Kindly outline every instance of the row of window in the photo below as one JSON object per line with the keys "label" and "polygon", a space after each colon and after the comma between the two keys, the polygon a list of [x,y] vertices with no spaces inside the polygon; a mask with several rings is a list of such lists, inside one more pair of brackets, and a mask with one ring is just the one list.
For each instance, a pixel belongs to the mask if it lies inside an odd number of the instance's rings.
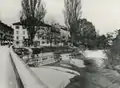
{"label": "row of window", "polygon": [[[40,42],[39,40],[39,43],[45,44],[49,44],[51,42],[48,41],[44,42],[46,41],[42,41]],[[57,43],[59,43],[58,41]],[[54,44],[55,44],[55,43],[54,42]]]}
{"label": "row of window", "polygon": [[[19,36],[16,36],[16,39],[19,40]],[[23,39],[25,39],[25,36],[23,36]]]}
{"label": "row of window", "polygon": [[40,44],[41,43],[42,44],[46,44],[44,43],[48,44],[51,43],[49,41],[45,42],[47,41],[40,41],[42,42],[38,41],[40,42],[36,42]]}
{"label": "row of window", "polygon": [[[17,25],[16,24],[15,28],[18,29],[21,27]],[[25,26],[22,26],[23,29],[25,29]]]}
{"label": "row of window", "polygon": [[[49,44],[49,41],[45,42],[46,41],[42,41],[42,44],[46,44],[45,43]],[[40,43],[40,42],[39,41],[39,43]]]}
{"label": "row of window", "polygon": [[[42,44],[45,44],[46,42],[44,41],[42,41]],[[19,44],[19,41],[16,41],[16,44]],[[47,41],[47,43],[48,45],[49,43],[49,41]],[[18,35],[17,38],[19,38]]]}
{"label": "row of window", "polygon": [[[15,26],[16,29],[20,29],[20,26],[18,25]],[[40,27],[41,30],[44,30],[46,28],[44,27]],[[25,26],[22,26],[22,29],[25,29]]]}
{"label": "row of window", "polygon": [[[19,34],[19,31],[16,31],[16,34]],[[24,36],[25,35],[25,31],[23,31]]]}

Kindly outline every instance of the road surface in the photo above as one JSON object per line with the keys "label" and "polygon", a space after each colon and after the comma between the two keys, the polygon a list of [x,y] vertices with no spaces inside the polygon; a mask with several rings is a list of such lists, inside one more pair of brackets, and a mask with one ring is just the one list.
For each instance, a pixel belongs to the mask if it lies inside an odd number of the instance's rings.
{"label": "road surface", "polygon": [[19,88],[18,84],[17,84],[15,72],[14,72],[11,61],[10,62],[9,48],[6,46],[2,47],[4,46],[0,46],[0,88]]}

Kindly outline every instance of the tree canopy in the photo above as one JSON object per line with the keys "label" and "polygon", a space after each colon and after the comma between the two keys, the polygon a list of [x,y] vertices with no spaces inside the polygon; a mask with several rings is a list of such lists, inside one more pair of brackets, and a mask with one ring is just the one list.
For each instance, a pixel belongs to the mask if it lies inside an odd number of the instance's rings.
{"label": "tree canopy", "polygon": [[83,45],[87,48],[93,48],[95,46],[96,42],[95,43],[96,38],[96,34],[97,36],[95,28],[93,24],[90,22],[86,20],[88,19],[80,19],[79,22],[79,29],[77,30],[76,37],[75,38],[76,42],[81,42],[79,43]]}
{"label": "tree canopy", "polygon": [[[34,23],[33,24],[38,22],[35,21],[39,21],[39,22],[44,20],[44,17],[46,13],[46,11],[44,3],[43,4],[42,0],[22,0],[22,8],[20,20],[22,23],[25,19],[28,24],[30,23]],[[32,26],[25,25],[27,29],[30,42],[32,43],[30,44],[33,44],[33,40],[36,33],[39,28],[40,27],[35,27],[34,25]]]}
{"label": "tree canopy", "polygon": [[74,43],[75,41],[74,42],[76,32],[77,32],[79,26],[79,22],[78,22],[81,17],[81,0],[64,0],[65,6],[64,14],[65,22],[66,26],[69,28],[71,36],[71,42]]}

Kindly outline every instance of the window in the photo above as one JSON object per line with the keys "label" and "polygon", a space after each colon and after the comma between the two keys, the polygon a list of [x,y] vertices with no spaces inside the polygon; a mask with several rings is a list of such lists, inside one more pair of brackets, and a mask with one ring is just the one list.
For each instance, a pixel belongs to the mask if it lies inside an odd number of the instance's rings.
{"label": "window", "polygon": [[25,31],[23,31],[24,36],[25,35]]}
{"label": "window", "polygon": [[44,27],[39,28],[42,30],[44,30]]}
{"label": "window", "polygon": [[25,26],[22,26],[23,29],[25,29]]}
{"label": "window", "polygon": [[42,37],[43,40],[46,38]]}
{"label": "window", "polygon": [[18,40],[19,38],[17,35],[16,39]]}
{"label": "window", "polygon": [[16,41],[16,44],[19,44],[19,41]]}
{"label": "window", "polygon": [[43,57],[42,60],[47,60],[47,57]]}
{"label": "window", "polygon": [[47,41],[47,44],[49,44],[49,41]]}
{"label": "window", "polygon": [[16,34],[19,34],[19,31],[16,31]]}
{"label": "window", "polygon": [[23,39],[25,39],[25,36],[23,36]]}
{"label": "window", "polygon": [[46,42],[42,41],[42,45],[43,44]]}
{"label": "window", "polygon": [[16,29],[19,29],[19,26],[17,24]]}

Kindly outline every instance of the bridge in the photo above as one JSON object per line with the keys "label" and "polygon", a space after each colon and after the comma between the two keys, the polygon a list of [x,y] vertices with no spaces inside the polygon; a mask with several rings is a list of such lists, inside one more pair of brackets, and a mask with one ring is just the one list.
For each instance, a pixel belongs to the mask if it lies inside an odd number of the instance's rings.
{"label": "bridge", "polygon": [[[45,67],[45,66],[38,68],[31,68],[26,65],[23,61],[23,60],[19,58],[19,56],[15,53],[14,52],[12,48],[13,47],[9,48],[7,47],[9,46],[0,46],[0,88],[64,88],[70,81],[69,79],[74,77],[76,74],[76,71],[74,75],[72,70],[65,69],[67,70],[64,69],[66,68],[51,67],[49,66]],[[69,72],[72,71],[72,74]],[[78,73],[77,73],[78,76],[80,74]],[[57,82],[56,80],[57,78]]]}
{"label": "bridge", "polygon": [[48,88],[48,86],[43,83],[35,74],[28,66],[24,64],[24,62],[20,59],[19,58],[13,51],[12,48],[8,48],[7,46],[5,47],[0,47],[0,71],[1,69],[0,74],[0,88]]}

